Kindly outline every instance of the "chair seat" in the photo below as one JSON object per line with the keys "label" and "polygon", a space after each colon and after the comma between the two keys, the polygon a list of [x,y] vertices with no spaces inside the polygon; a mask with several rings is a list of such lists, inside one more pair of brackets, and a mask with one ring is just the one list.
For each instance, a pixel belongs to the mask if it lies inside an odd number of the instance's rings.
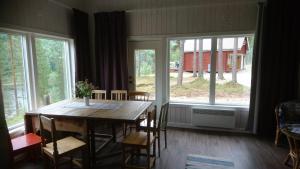
{"label": "chair seat", "polygon": [[[147,133],[145,132],[135,132],[131,133],[127,136],[126,136],[122,142],[122,144],[130,145],[141,146],[146,146],[147,144]],[[152,144],[155,138],[151,133],[150,136],[150,144]]]}
{"label": "chair seat", "polygon": [[35,134],[31,133],[12,139],[11,141],[14,155],[15,154],[16,154],[23,151],[26,151],[32,148],[39,147],[41,143],[41,137]]}
{"label": "chair seat", "polygon": [[[74,150],[82,147],[86,145],[86,143],[80,140],[70,136],[63,139],[58,140],[57,143],[58,154],[61,155],[70,152]],[[42,149],[47,153],[51,155],[55,154],[54,153],[53,147],[53,143],[52,142],[45,145],[47,146]]]}

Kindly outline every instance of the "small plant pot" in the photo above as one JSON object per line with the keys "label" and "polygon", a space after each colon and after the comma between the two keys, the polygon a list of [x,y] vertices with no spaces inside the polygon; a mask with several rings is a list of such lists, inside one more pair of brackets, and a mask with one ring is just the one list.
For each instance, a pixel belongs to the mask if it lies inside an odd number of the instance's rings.
{"label": "small plant pot", "polygon": [[85,105],[85,106],[89,106],[90,104],[89,103],[89,99],[91,98],[87,97],[82,98],[84,99]]}

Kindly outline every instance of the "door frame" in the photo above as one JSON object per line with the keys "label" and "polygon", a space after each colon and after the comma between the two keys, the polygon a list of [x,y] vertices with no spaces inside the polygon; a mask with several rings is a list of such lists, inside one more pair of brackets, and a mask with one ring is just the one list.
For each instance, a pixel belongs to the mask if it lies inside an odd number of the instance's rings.
{"label": "door frame", "polygon": [[127,49],[128,49],[127,53],[128,57],[128,66],[129,90],[135,90],[135,65],[134,50],[137,49],[154,49],[155,51],[155,101],[159,108],[162,102],[162,98],[164,98],[164,93],[162,92],[164,87],[163,86],[164,83],[163,74],[165,74],[165,71],[163,71],[165,66],[163,54],[163,44],[161,39],[157,39],[153,40],[129,40]]}

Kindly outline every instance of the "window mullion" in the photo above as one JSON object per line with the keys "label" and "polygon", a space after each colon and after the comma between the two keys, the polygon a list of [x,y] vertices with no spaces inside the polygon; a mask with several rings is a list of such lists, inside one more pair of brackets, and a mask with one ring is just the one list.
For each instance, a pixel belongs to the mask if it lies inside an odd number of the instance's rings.
{"label": "window mullion", "polygon": [[209,95],[209,103],[211,104],[215,104],[215,94],[216,78],[216,57],[217,41],[217,37],[213,37],[211,41],[211,58],[210,56],[211,61],[209,62],[211,62],[210,67],[210,78]]}
{"label": "window mullion", "polygon": [[37,76],[38,72],[37,74],[37,68],[36,53],[35,38],[34,34],[31,34],[30,37],[31,53],[31,65],[32,63],[31,67],[32,83],[32,88],[33,86],[32,93],[31,93],[34,97],[33,101],[34,105],[33,108],[36,109],[38,107],[37,100],[38,93],[37,88],[38,83],[37,80],[38,79]]}

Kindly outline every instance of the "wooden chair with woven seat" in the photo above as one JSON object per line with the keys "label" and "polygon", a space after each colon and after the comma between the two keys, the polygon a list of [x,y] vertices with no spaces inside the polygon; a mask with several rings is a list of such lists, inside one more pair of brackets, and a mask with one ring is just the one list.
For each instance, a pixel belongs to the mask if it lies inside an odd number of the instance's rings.
{"label": "wooden chair with woven seat", "polygon": [[142,101],[149,101],[149,96],[151,95],[147,92],[137,91],[132,91],[128,93],[128,98],[129,100]]}
{"label": "wooden chair with woven seat", "polygon": [[111,100],[127,100],[127,90],[111,90]]}
{"label": "wooden chair with woven seat", "polygon": [[[134,101],[149,101],[149,96],[151,95],[147,92],[137,91],[132,91],[128,93],[128,99]],[[126,136],[127,132],[128,125],[131,133],[132,129],[136,128],[136,125],[135,124],[127,125],[126,123],[125,128],[125,134]],[[140,121],[143,121],[145,118],[145,114],[144,114],[140,117]]]}
{"label": "wooden chair with woven seat", "polygon": [[291,101],[283,102],[276,106],[275,110],[276,124],[276,129],[275,144],[277,147],[280,141],[281,131],[281,129],[282,129],[286,127],[286,125],[293,124],[300,124],[300,100],[293,100]]}
{"label": "wooden chair with woven seat", "polygon": [[[39,117],[40,121],[40,129],[42,140],[42,144],[41,151],[44,159],[45,161],[48,156],[53,164],[53,168],[57,169],[59,165],[64,164],[59,161],[64,157],[70,156],[69,161],[72,168],[73,162],[77,165],[82,168],[86,167],[86,161],[82,159],[83,163],[81,164],[78,162],[73,161],[73,156],[75,152],[81,151],[82,153],[82,158],[85,159],[84,155],[87,151],[87,147],[86,143],[78,139],[71,136],[58,140],[57,139],[57,133],[55,124],[55,120],[52,118],[48,118],[44,116],[40,115]],[[48,132],[51,136],[51,142],[46,143],[46,132]]]}
{"label": "wooden chair with woven seat", "polygon": [[[169,102],[166,103],[161,106],[161,108],[158,122],[156,118],[150,119],[150,127],[152,131],[153,129],[156,133],[156,138],[158,142],[158,153],[160,158],[160,139],[161,133],[159,132],[163,131],[164,132],[165,140],[165,148],[167,148],[167,130],[168,116]],[[149,124],[148,125],[148,121],[149,119],[144,119],[137,127],[138,130],[145,130]]]}
{"label": "wooden chair with woven seat", "polygon": [[284,162],[285,165],[287,165],[290,160],[291,159],[292,159],[293,165],[293,169],[299,169],[300,165],[300,134],[296,134],[291,132],[286,128],[284,128],[280,131],[286,135],[289,145],[290,150],[289,153],[286,158]]}
{"label": "wooden chair with woven seat", "polygon": [[[126,136],[122,142],[123,163],[123,167],[124,169],[131,168],[129,169],[136,168],[152,169],[155,165],[156,155],[156,143],[155,134],[156,136],[155,130],[151,130],[150,122],[150,118],[151,119],[155,118],[156,114],[156,106],[154,106],[153,110],[148,112],[147,114],[148,124],[146,129],[145,127],[145,131],[139,131],[133,132]],[[143,164],[134,164],[133,162],[135,157],[138,158],[142,156],[146,156],[146,164],[142,165]],[[141,153],[141,150],[146,150],[146,153],[144,154]],[[151,152],[151,146],[153,146],[152,149],[152,155]],[[126,155],[129,153],[129,156]]]}
{"label": "wooden chair with woven seat", "polygon": [[106,100],[107,96],[106,98],[106,90],[92,90],[92,97],[93,99],[102,100]]}

